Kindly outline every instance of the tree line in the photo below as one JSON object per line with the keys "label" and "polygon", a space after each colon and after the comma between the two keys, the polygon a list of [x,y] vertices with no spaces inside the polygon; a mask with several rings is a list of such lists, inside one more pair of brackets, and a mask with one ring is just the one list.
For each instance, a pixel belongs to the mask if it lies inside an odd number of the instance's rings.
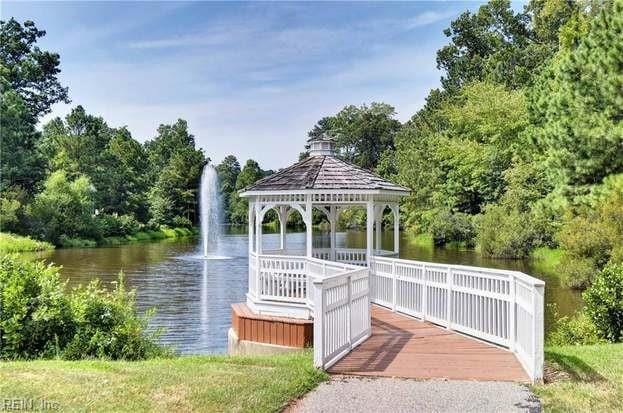
{"label": "tree line", "polygon": [[[431,235],[436,245],[458,244],[479,249],[486,256],[523,259],[540,247],[562,248],[561,271],[572,286],[585,287],[606,264],[623,261],[623,55],[623,6],[621,0],[599,1],[532,0],[519,12],[506,0],[492,0],[474,12],[464,11],[444,32],[449,42],[437,52],[437,67],[442,71],[441,86],[429,92],[425,105],[404,124],[397,120],[394,107],[384,102],[347,106],[337,113],[320,119],[309,131],[310,138],[325,134],[335,138],[338,156],[412,189],[402,208],[406,228]],[[45,34],[30,21],[23,24],[10,20],[2,23],[0,53],[2,61],[2,176],[0,180],[2,229],[62,243],[63,236],[95,238],[148,226],[190,226],[196,223],[197,186],[202,167],[209,159],[197,147],[185,121],[159,127],[155,138],[140,145],[125,128],[110,128],[101,117],[90,115],[79,105],[64,119],[54,119],[38,131],[34,126],[55,102],[68,102],[68,90],[58,82],[60,56],[36,48],[36,40]],[[217,165],[228,223],[246,224],[247,205],[237,192],[270,173],[252,159],[243,164],[231,154]],[[342,213],[342,226],[356,225],[365,219],[361,210]]]}

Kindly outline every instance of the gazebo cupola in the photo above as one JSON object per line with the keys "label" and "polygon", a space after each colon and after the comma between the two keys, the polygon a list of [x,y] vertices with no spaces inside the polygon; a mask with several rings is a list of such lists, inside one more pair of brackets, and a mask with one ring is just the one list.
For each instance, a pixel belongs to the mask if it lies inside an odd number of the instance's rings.
{"label": "gazebo cupola", "polygon": [[[249,261],[250,274],[248,304],[254,311],[261,312],[262,299],[255,294],[256,288],[251,283],[260,278],[259,257],[269,255],[299,256],[366,266],[374,255],[397,256],[399,249],[399,203],[401,198],[409,193],[408,189],[380,177],[369,171],[338,158],[335,149],[335,141],[330,137],[325,135],[309,140],[307,146],[309,153],[308,157],[257,182],[241,191],[240,196],[249,199],[248,219],[249,225]],[[366,208],[366,249],[338,248],[336,244],[336,227],[341,210],[355,206]],[[305,250],[288,248],[286,244],[286,224],[290,213],[299,212],[306,227]],[[272,209],[276,211],[280,225],[280,248],[268,250],[263,247],[262,222],[267,212]],[[326,215],[330,229],[330,248],[313,248],[312,212],[314,208]],[[387,207],[393,213],[394,241],[392,250],[383,250],[381,244],[382,218]]]}
{"label": "gazebo cupola", "polygon": [[319,137],[313,138],[309,140],[306,146],[306,150],[307,148],[310,156],[336,156],[335,147],[335,142],[333,138],[325,134],[324,134]]}

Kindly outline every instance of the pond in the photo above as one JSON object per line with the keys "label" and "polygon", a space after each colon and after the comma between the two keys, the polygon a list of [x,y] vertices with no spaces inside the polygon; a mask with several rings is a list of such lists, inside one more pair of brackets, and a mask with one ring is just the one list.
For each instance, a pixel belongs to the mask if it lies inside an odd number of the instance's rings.
{"label": "pond", "polygon": [[[198,250],[198,239],[169,240],[147,243],[137,243],[114,247],[74,249],[59,249],[46,254],[47,260],[63,266],[62,274],[68,281],[70,286],[87,283],[97,277],[106,285],[116,280],[119,272],[124,271],[128,287],[136,289],[138,307],[141,311],[156,307],[156,313],[150,321],[153,328],[163,327],[161,341],[184,354],[225,353],[227,345],[227,331],[230,326],[231,314],[230,304],[244,301],[248,285],[248,239],[245,233],[230,231],[223,238],[221,247],[229,259],[203,261],[190,259]],[[474,251],[420,246],[406,233],[401,233],[400,258],[443,263],[449,263],[519,270],[546,281],[545,299],[547,304],[555,302],[561,315],[573,313],[581,304],[581,298],[577,292],[561,287],[559,279],[536,261],[495,260],[483,258]],[[348,231],[337,233],[337,247],[365,248],[365,231]],[[287,234],[287,248],[304,248],[305,234],[300,231]],[[278,244],[278,234],[265,234],[264,248],[276,248]],[[329,239],[328,234],[318,233],[314,237],[315,247],[328,246]],[[390,249],[394,234],[390,231],[383,234],[383,246]],[[552,308],[546,307],[546,329],[551,325],[553,314]]]}

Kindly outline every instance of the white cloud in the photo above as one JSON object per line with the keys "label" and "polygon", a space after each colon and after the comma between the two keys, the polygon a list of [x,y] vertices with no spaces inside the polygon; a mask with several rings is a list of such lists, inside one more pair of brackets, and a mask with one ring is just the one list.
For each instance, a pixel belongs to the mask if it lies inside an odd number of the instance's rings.
{"label": "white cloud", "polygon": [[412,29],[425,26],[442,21],[448,19],[456,14],[455,12],[425,11],[415,16],[407,21],[405,27],[408,29]]}

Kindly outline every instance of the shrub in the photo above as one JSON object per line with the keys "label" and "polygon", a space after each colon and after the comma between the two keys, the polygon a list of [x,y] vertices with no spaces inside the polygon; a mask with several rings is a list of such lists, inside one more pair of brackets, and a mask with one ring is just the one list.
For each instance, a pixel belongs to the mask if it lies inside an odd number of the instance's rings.
{"label": "shrub", "polygon": [[555,327],[553,331],[548,338],[548,344],[553,345],[588,345],[597,344],[604,341],[601,337],[597,328],[590,317],[583,310],[571,317],[562,317],[557,319]]}
{"label": "shrub", "polygon": [[172,220],[172,222],[173,226],[178,227],[183,227],[188,228],[192,227],[192,223],[188,218],[180,216],[175,216]]}
{"label": "shrub", "polygon": [[489,205],[485,210],[484,214],[480,216],[477,222],[477,242],[480,247],[482,254],[486,256],[504,258],[526,258],[537,244],[538,237],[533,225],[532,220],[528,213],[521,213],[515,209],[510,209],[503,206],[493,205]]}
{"label": "shrub", "polygon": [[79,288],[67,294],[64,285],[60,280],[58,267],[46,266],[41,262],[24,262],[13,256],[8,255],[0,258],[0,336],[2,340],[0,348],[0,358],[9,359],[49,357],[57,356],[70,359],[98,357],[133,360],[166,354],[164,350],[156,344],[155,335],[146,333],[147,318],[139,316],[136,311],[133,292],[126,292],[121,275],[113,292],[106,292],[96,280],[85,288]]}
{"label": "shrub", "polygon": [[64,357],[68,359],[99,358],[135,360],[158,356],[163,354],[163,349],[156,344],[155,335],[147,335],[145,332],[147,328],[147,318],[138,317],[135,308],[134,293],[125,291],[122,274],[113,292],[108,292],[102,288],[97,280],[90,283],[86,288],[75,291],[71,299],[71,305],[76,327],[76,332],[64,351]]}
{"label": "shrub", "polygon": [[48,357],[58,354],[72,336],[75,329],[68,298],[63,294],[63,285],[59,279],[58,267],[46,266],[41,262],[30,262],[20,261],[16,256],[6,255],[0,259],[0,339],[2,340],[0,348],[0,358],[6,359]]}
{"label": "shrub", "polygon": [[471,216],[467,214],[458,212],[454,213],[448,211],[444,211],[433,214],[428,220],[427,228],[433,237],[433,241],[436,246],[441,246],[453,242],[463,243],[467,246],[474,246],[475,231]]}
{"label": "shrub", "polygon": [[98,228],[99,235],[102,237],[116,237],[134,234],[140,230],[140,223],[131,215],[123,215],[119,216],[108,214],[99,214],[96,218],[96,224]]}
{"label": "shrub", "polygon": [[93,240],[88,239],[76,238],[71,238],[65,235],[61,235],[58,242],[62,247],[71,248],[89,248],[97,246],[97,242]]}
{"label": "shrub", "polygon": [[623,340],[623,264],[608,264],[595,278],[591,286],[584,292],[583,297],[586,304],[586,311],[595,324],[599,332],[608,340],[612,342],[619,342]]}

